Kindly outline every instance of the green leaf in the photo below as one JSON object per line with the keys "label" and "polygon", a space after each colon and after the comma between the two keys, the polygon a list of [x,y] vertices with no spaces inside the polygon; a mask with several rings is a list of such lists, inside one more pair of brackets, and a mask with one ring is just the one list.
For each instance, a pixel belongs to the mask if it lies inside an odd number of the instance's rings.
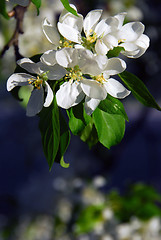
{"label": "green leaf", "polygon": [[121,51],[124,51],[124,48],[122,47],[117,46],[119,47],[114,47],[113,49],[108,51],[107,56],[108,58],[117,57],[118,57]]}
{"label": "green leaf", "polygon": [[9,19],[9,17],[6,10],[6,0],[0,0],[0,14],[4,16],[2,17],[6,17],[4,18]]}
{"label": "green leaf", "polygon": [[137,77],[133,74],[129,72],[125,71],[122,73],[118,74],[121,79],[128,88],[132,93],[137,100],[141,102],[145,106],[154,108],[160,111],[161,111],[161,109],[159,105],[156,102],[154,98],[149,91],[142,81]]}
{"label": "green leaf", "polygon": [[59,110],[56,102],[56,98],[55,97],[51,105],[47,108],[43,108],[39,115],[40,117],[39,127],[40,129],[42,139],[43,149],[48,162],[49,168],[51,170],[53,164],[57,154],[59,148],[60,138],[60,131],[59,114]]}
{"label": "green leaf", "polygon": [[76,135],[80,136],[80,139],[88,144],[89,148],[90,148],[98,142],[98,138],[96,129],[93,123],[93,121],[92,117],[86,114],[83,103],[81,103],[73,107],[68,111],[69,123],[69,127],[71,131],[74,135]]}
{"label": "green leaf", "polygon": [[75,12],[77,11],[73,9],[69,4],[68,0],[61,0],[62,3],[65,9],[70,12],[76,16],[78,16],[77,12]]}
{"label": "green leaf", "polygon": [[74,135],[79,135],[88,123],[90,122],[91,118],[91,117],[87,115],[84,109],[84,107],[82,103],[79,104],[73,107],[68,111],[69,123],[69,127],[71,131]]}
{"label": "green leaf", "polygon": [[124,135],[125,129],[125,121],[123,117],[119,115],[114,114],[110,114],[101,110],[98,108],[94,111],[93,115],[94,119],[94,123],[97,131],[99,141],[106,147],[109,149],[110,149],[110,147],[119,143],[122,139]]}
{"label": "green leaf", "polygon": [[91,121],[85,126],[83,130],[79,135],[80,135],[80,139],[88,144],[88,145],[91,150],[92,146],[94,146],[98,141],[98,137],[97,132],[95,126],[93,122],[93,120],[91,117]]}
{"label": "green leaf", "polygon": [[70,142],[70,132],[67,124],[63,116],[59,110],[59,114],[60,130],[60,142],[59,147],[56,158],[56,162],[59,162],[61,166],[65,168],[69,167],[69,163],[65,163],[63,157],[64,153],[65,153]]}
{"label": "green leaf", "polygon": [[39,9],[41,6],[41,0],[31,0],[32,3],[36,6],[37,10],[37,15],[39,15]]}
{"label": "green leaf", "polygon": [[63,156],[60,161],[60,165],[64,168],[68,168],[70,164],[69,163],[65,163]]}
{"label": "green leaf", "polygon": [[106,99],[100,102],[99,106],[97,107],[101,110],[106,112],[110,114],[115,114],[119,115],[123,117],[128,121],[128,117],[126,113],[123,105],[120,100],[109,95],[108,95]]}

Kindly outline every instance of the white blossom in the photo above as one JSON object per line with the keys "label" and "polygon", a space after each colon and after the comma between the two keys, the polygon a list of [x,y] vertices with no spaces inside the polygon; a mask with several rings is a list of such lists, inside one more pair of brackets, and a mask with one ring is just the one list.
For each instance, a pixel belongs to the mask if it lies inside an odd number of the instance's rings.
{"label": "white blossom", "polygon": [[110,26],[111,26],[112,31],[108,34],[103,37],[104,41],[104,42],[108,47],[109,43],[111,48],[118,46],[123,47],[125,51],[120,52],[130,58],[137,58],[144,54],[144,53],[147,49],[149,47],[149,43],[150,41],[148,36],[144,34],[143,34],[145,27],[141,22],[130,22],[123,25],[124,19],[126,15],[126,12],[124,12],[111,17],[107,18],[106,23]]}
{"label": "white blossom", "polygon": [[[140,22],[131,22],[123,25],[124,19],[127,13],[125,12],[118,14],[113,17],[109,17],[101,20],[102,10],[93,10],[89,12],[85,18],[80,14],[79,13],[77,17],[64,9],[61,14],[56,29],[45,19],[43,25],[43,30],[45,34],[49,41],[58,47],[74,47],[77,43],[77,48],[82,46],[100,55],[106,55],[108,51],[113,49],[115,47],[121,46],[126,50],[121,52],[128,57],[137,58],[141,56],[146,50],[149,46],[149,38],[147,35],[143,34],[144,30],[144,25]],[[85,37],[80,36],[83,30]],[[64,38],[60,40],[60,33]],[[76,9],[75,6],[71,5]]]}
{"label": "white blossom", "polygon": [[91,51],[84,49],[64,48],[58,51],[48,51],[42,55],[41,60],[45,63],[51,66],[55,63],[55,59],[58,64],[66,69],[67,71],[65,78],[65,82],[61,85],[59,90],[57,91],[56,96],[57,102],[60,107],[67,109],[81,102],[85,96],[85,109],[87,114],[91,115],[98,105],[100,101],[105,99],[108,94],[116,98],[123,98],[129,95],[130,91],[129,91],[120,83],[116,80],[110,77],[111,75],[115,75],[125,70],[127,64],[122,60],[118,58],[113,58],[109,59],[105,56],[98,56],[94,55]]}
{"label": "white blossom", "polygon": [[[42,62],[35,63],[28,58],[24,58],[20,60],[16,63],[19,65],[27,71],[29,72],[37,75],[36,77],[31,75],[27,73],[15,73],[11,75],[7,81],[7,90],[10,91],[15,87],[18,86],[23,86],[30,85],[32,86],[32,90],[30,98],[27,105],[26,114],[28,116],[33,116],[40,112],[41,111],[43,106],[46,107],[50,106],[52,102],[53,98],[53,92],[50,86],[47,81],[48,79],[53,80],[57,80],[63,77],[66,72],[64,68],[63,68],[57,64],[51,67],[43,64]],[[44,90],[46,93],[46,97],[44,95]],[[45,101],[44,102],[44,97],[45,97]]]}

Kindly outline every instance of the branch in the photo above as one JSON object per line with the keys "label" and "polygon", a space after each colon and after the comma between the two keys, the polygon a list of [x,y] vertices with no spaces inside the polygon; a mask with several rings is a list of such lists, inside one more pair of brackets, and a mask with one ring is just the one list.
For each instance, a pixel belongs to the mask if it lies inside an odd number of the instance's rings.
{"label": "branch", "polygon": [[15,53],[16,61],[21,58],[24,57],[19,53],[19,49],[18,42],[19,34],[23,34],[23,23],[24,15],[27,9],[27,7],[23,7],[18,5],[17,6],[13,8],[13,10],[8,13],[8,16],[11,17],[15,17],[16,21],[16,25],[15,30],[13,34],[13,35],[9,41],[4,47],[2,50],[1,55],[0,53],[0,58],[2,58],[7,50],[13,45]]}

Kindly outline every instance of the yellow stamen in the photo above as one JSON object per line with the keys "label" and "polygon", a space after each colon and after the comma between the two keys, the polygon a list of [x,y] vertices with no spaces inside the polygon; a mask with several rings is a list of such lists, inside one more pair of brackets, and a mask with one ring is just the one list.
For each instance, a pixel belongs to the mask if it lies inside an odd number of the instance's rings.
{"label": "yellow stamen", "polygon": [[123,43],[127,40],[125,39],[120,39],[119,41],[118,39],[118,44]]}
{"label": "yellow stamen", "polygon": [[91,35],[87,36],[87,41],[91,43],[95,42],[97,39],[97,34],[95,32]]}
{"label": "yellow stamen", "polygon": [[77,82],[83,79],[81,71],[78,66],[74,66],[74,67],[69,69],[69,73],[66,74],[65,80],[67,80],[68,78],[69,82],[73,83],[71,82],[76,81],[77,81]]}
{"label": "yellow stamen", "polygon": [[43,81],[44,80],[39,78],[41,77],[37,76],[37,79],[33,79],[33,78],[28,79],[29,84],[33,85],[35,88],[40,89],[43,82]]}
{"label": "yellow stamen", "polygon": [[103,74],[101,74],[93,78],[99,83],[102,84],[105,84],[103,83],[108,81],[103,77]]}

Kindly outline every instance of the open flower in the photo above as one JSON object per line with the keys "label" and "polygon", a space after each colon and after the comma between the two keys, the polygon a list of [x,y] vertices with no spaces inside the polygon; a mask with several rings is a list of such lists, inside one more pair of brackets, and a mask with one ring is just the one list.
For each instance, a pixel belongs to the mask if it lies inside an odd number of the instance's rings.
{"label": "open flower", "polygon": [[[64,9],[59,17],[59,21],[57,25],[58,30],[51,25],[45,18],[43,25],[43,30],[48,40],[58,47],[82,47],[92,50],[92,52],[96,53],[100,55],[106,55],[108,51],[113,49],[114,47],[121,46],[126,50],[121,52],[128,57],[137,58],[141,56],[146,50],[149,46],[149,38],[144,33],[144,25],[140,22],[131,22],[124,25],[123,24],[126,13],[124,12],[109,18],[100,20],[102,14],[102,10],[94,10],[90,11],[84,19],[82,15],[78,13],[78,18]],[[60,33],[64,38],[60,40]],[[81,35],[82,31],[84,31],[84,36]],[[75,6],[71,5],[76,9]]]}
{"label": "open flower", "polygon": [[85,109],[87,114],[91,115],[98,105],[100,101],[105,99],[108,93],[112,96],[118,98],[123,98],[127,96],[130,92],[120,83],[114,79],[109,76],[114,75],[119,73],[125,70],[126,66],[125,62],[118,58],[113,58],[109,59],[105,56],[95,56],[90,50],[82,49],[65,48],[55,52],[51,51],[46,52],[42,55],[41,60],[47,64],[52,66],[53,62],[52,56],[56,58],[57,63],[63,67],[64,67],[67,72],[65,76],[65,82],[61,85],[59,90],[56,93],[57,104],[61,107],[67,109],[81,102],[85,96]]}
{"label": "open flower", "polygon": [[98,64],[93,57],[93,55],[91,51],[85,49],[63,48],[63,49],[56,51],[48,51],[41,56],[41,61],[51,66],[55,63],[55,59],[59,65],[63,67],[67,71],[64,75],[65,82],[61,85],[59,90],[57,91],[56,96],[58,106],[67,109],[81,102],[85,95],[83,91],[82,92],[81,84],[83,77],[84,79],[83,74],[89,74],[96,75],[99,70],[99,68]]}
{"label": "open flower", "polygon": [[91,79],[83,79],[81,85],[82,89],[86,96],[85,101],[85,105],[84,103],[86,114],[91,115],[95,109],[96,109],[102,99],[103,100],[107,97],[107,93],[108,94],[115,98],[122,99],[129,95],[130,91],[125,88],[121,83],[113,78],[109,77],[117,74],[124,71],[126,67],[126,63],[122,60],[119,58],[113,58],[107,59],[106,55],[105,57],[100,55],[95,57],[96,61],[98,61],[99,67],[100,68],[99,73],[95,76],[91,76]]}
{"label": "open flower", "polygon": [[[131,58],[137,58],[144,54],[144,53],[147,49],[149,47],[149,43],[150,41],[148,36],[144,34],[143,33],[145,28],[143,24],[140,22],[131,22],[124,25],[123,24],[126,13],[121,13],[114,16],[115,17],[110,17],[106,20],[106,24],[110,26],[112,31],[108,34],[103,37],[103,40],[106,45],[110,50],[114,47],[120,46],[124,48],[126,50],[121,52],[123,54]],[[99,48],[101,49],[100,45]]]}
{"label": "open flower", "polygon": [[[102,10],[96,10],[90,11],[87,15],[83,21],[83,15],[79,14],[76,16],[64,9],[61,14],[59,18],[59,21],[57,25],[57,28],[53,26],[52,25],[47,19],[44,20],[43,25],[43,31],[48,40],[55,46],[60,48],[67,47],[73,47],[75,46],[80,48],[82,44],[84,48],[86,48],[91,50],[97,52],[97,46],[104,34],[108,34],[111,30],[111,26],[107,25],[105,20],[103,20],[99,21],[101,17],[102,13]],[[103,53],[106,54],[108,50],[108,49],[104,43],[104,46]],[[85,37],[84,36],[83,38],[81,34],[83,30],[84,31]],[[70,5],[76,10],[77,11],[76,7],[74,5]],[[64,38],[60,38],[60,33],[62,37]]]}
{"label": "open flower", "polygon": [[[51,67],[43,64],[42,62],[35,63],[28,58],[24,58],[20,60],[16,63],[19,65],[27,71],[29,72],[37,75],[36,77],[26,73],[15,73],[11,75],[7,81],[7,90],[10,91],[15,87],[18,86],[24,86],[28,85],[32,86],[32,90],[31,95],[29,101],[27,105],[26,114],[28,116],[33,116],[40,112],[43,106],[46,107],[50,106],[52,102],[53,98],[53,92],[50,86],[47,81],[48,79],[51,80],[57,80],[63,77],[66,72],[66,70],[57,64]],[[43,94],[45,90],[46,94]],[[45,100],[44,102],[44,98],[45,96]]]}
{"label": "open flower", "polygon": [[[73,43],[77,43],[81,44],[81,34],[83,22],[83,16],[80,14],[77,15],[79,16],[76,16],[64,9],[61,14],[59,18],[59,21],[57,25],[58,29],[55,27],[45,18],[43,22],[42,27],[44,33],[46,37],[56,48],[59,47],[73,47]],[[77,10],[75,6],[71,4],[71,7]],[[64,38],[59,37],[62,35]]]}

